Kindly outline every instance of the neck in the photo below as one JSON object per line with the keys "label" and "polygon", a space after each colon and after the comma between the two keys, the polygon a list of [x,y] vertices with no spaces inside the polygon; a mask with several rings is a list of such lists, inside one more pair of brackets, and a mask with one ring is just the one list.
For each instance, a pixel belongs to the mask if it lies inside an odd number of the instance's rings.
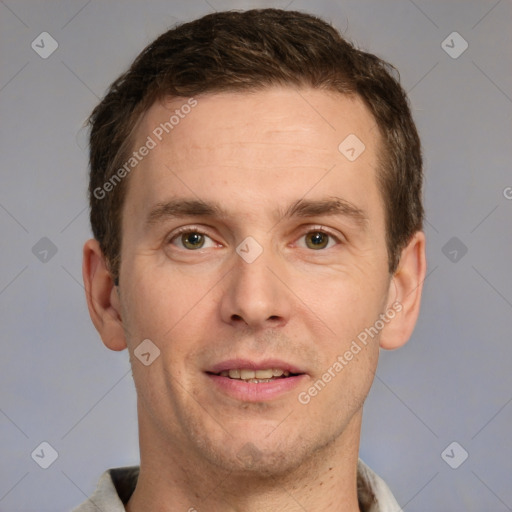
{"label": "neck", "polygon": [[296,467],[283,474],[262,475],[254,472],[241,471],[237,472],[224,469],[202,457],[180,440],[174,444],[164,441],[141,420],[139,424],[141,456],[140,472],[136,488],[126,507],[127,512],[140,512],[147,510],[166,512],[207,510],[213,512],[268,512],[278,510],[289,512],[301,511],[316,512],[359,512],[357,493],[357,465],[362,411],[358,411],[340,435],[311,454]]}

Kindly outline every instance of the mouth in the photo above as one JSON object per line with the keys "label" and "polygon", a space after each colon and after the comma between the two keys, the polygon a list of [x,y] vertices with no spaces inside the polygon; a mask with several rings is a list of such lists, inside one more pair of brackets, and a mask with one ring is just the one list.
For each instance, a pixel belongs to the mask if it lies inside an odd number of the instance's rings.
{"label": "mouth", "polygon": [[257,370],[242,368],[240,369],[234,369],[224,370],[218,373],[214,373],[212,374],[232,379],[259,384],[257,383],[271,382],[280,379],[293,377],[301,374],[299,374],[278,368],[260,369]]}
{"label": "mouth", "polygon": [[205,372],[214,386],[214,390],[237,400],[247,402],[260,402],[278,398],[294,389],[307,377],[306,373],[297,367],[278,360],[268,360],[257,363],[253,361],[237,359],[220,363]]}

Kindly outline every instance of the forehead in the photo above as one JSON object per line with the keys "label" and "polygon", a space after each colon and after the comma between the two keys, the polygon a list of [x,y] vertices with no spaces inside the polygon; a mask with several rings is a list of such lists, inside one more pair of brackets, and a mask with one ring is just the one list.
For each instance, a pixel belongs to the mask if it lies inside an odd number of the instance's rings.
{"label": "forehead", "polygon": [[[295,142],[301,144],[308,139],[310,143],[304,149],[302,159],[313,148],[312,158],[316,158],[316,151],[321,150],[332,153],[343,139],[351,133],[363,139],[378,137],[378,129],[371,113],[359,97],[343,95],[337,92],[312,89],[297,89],[289,87],[276,87],[255,91],[212,93],[192,98],[168,98],[157,101],[146,112],[137,131],[137,138],[141,142],[150,134],[157,145],[183,149],[172,156],[177,159],[200,157],[204,155],[187,155],[186,150],[191,147],[209,145],[211,157],[220,154],[225,157],[226,142],[232,143],[239,151],[258,150],[257,144],[274,145],[281,143],[291,145]],[[264,156],[262,151],[258,151],[259,157]],[[286,149],[281,147],[280,152]]]}
{"label": "forehead", "polygon": [[207,197],[218,202],[232,203],[241,208],[240,195],[234,198],[233,191],[244,192],[248,208],[253,203],[253,209],[272,202],[287,204],[307,194],[322,194],[336,189],[342,194],[352,194],[352,200],[366,202],[365,196],[376,191],[377,154],[380,143],[379,130],[372,115],[360,98],[319,90],[278,87],[259,91],[206,94],[191,98],[173,98],[155,102],[142,118],[137,130],[135,147],[151,146],[130,176],[130,183],[125,204],[133,213],[141,214],[152,203],[168,200],[172,196]]}

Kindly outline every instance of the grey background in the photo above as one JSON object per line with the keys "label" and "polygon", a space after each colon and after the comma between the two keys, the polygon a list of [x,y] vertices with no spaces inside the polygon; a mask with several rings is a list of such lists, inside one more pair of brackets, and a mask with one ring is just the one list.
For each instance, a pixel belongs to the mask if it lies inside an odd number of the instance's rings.
{"label": "grey background", "polygon": [[[215,10],[269,6],[310,11],[328,19],[358,45],[396,64],[408,92],[425,149],[428,269],[421,316],[412,340],[401,350],[382,353],[379,370],[365,408],[360,456],[386,480],[405,511],[512,511],[512,373],[509,368],[512,358],[512,226],[512,139],[511,1],[316,1],[251,2],[233,1],[45,1],[4,0],[0,2],[0,125],[1,153],[0,223],[1,242],[0,299],[1,342],[0,371],[0,511],[67,511],[87,498],[105,468],[138,463],[135,393],[126,352],[110,353],[100,342],[87,313],[81,278],[81,247],[90,236],[86,200],[87,172],[86,135],[80,127],[109,84],[153,38],[178,21],[189,20]],[[60,46],[48,59],[42,59],[30,46],[42,31],[48,31]],[[58,459],[45,471],[30,456],[43,440],[58,452]],[[459,468],[453,470],[440,455],[455,440],[470,456]],[[440,45],[455,30],[470,46],[455,60]],[[43,236],[51,240],[58,252],[42,253]],[[460,461],[461,448],[454,449],[449,460]],[[463,244],[468,250],[461,259]]]}

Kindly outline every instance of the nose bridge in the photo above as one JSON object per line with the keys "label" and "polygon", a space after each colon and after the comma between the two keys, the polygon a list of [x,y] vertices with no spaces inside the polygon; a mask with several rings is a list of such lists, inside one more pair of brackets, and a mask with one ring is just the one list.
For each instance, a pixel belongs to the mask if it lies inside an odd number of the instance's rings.
{"label": "nose bridge", "polygon": [[281,267],[278,254],[272,248],[269,239],[264,246],[252,237],[247,237],[237,247],[230,279],[222,301],[222,314],[224,321],[231,323],[241,321],[253,327],[263,327],[267,324],[274,326],[286,323],[289,315],[289,299],[286,295],[285,288],[274,273],[278,274]]}

